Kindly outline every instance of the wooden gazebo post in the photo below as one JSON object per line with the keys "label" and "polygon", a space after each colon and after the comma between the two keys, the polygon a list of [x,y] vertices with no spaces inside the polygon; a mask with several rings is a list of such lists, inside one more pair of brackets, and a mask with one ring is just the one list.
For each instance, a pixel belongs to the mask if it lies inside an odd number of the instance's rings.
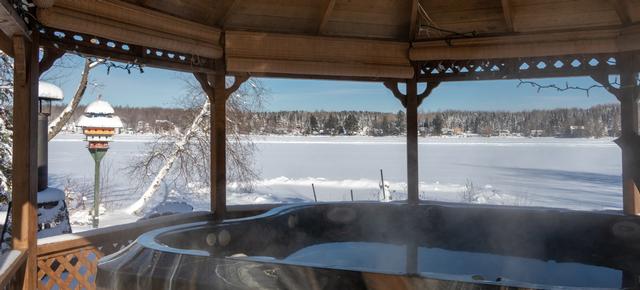
{"label": "wooden gazebo post", "polygon": [[232,85],[228,89],[226,86],[226,71],[222,62],[216,64],[216,74],[193,73],[210,100],[210,183],[211,208],[215,221],[222,221],[226,213],[226,187],[227,185],[226,174],[226,102],[231,94],[237,90],[241,84],[248,79],[247,75],[236,76]]}
{"label": "wooden gazebo post", "polygon": [[632,215],[640,215],[640,147],[639,108],[638,103],[640,96],[640,88],[638,84],[639,80],[638,75],[640,71],[640,56],[636,53],[622,53],[617,62],[621,65],[620,82],[620,90],[618,96],[621,103],[621,137],[616,141],[621,148],[622,152],[623,201],[624,207],[624,213]]}
{"label": "wooden gazebo post", "polygon": [[21,270],[24,275],[17,275],[24,278],[19,282],[22,289],[36,289],[37,261],[37,167],[37,133],[38,71],[38,62],[39,54],[37,33],[33,33],[30,41],[25,35],[13,35],[14,65],[14,97],[13,116],[14,120],[13,141],[13,179],[12,202],[12,241],[13,249],[25,252],[27,256],[26,264]]}
{"label": "wooden gazebo post", "polygon": [[419,94],[417,93],[418,87],[418,82],[416,77],[405,80],[406,88],[406,94],[402,94],[398,87],[399,81],[387,81],[383,84],[392,92],[395,97],[399,99],[406,110],[407,134],[407,196],[407,202],[410,204],[419,204],[419,178],[418,139],[418,121],[417,110],[424,99],[430,95],[434,88],[438,86],[440,82],[427,82],[425,90]]}

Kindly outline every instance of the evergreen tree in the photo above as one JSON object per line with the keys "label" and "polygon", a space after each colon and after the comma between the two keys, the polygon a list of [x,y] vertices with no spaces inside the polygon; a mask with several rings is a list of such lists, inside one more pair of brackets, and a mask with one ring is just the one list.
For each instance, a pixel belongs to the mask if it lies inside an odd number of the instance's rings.
{"label": "evergreen tree", "polygon": [[404,112],[405,111],[399,110],[396,115],[396,117],[395,128],[398,134],[406,133],[406,116]]}
{"label": "evergreen tree", "polygon": [[312,114],[309,118],[309,129],[313,132],[318,130],[318,123],[317,118],[313,115]]}
{"label": "evergreen tree", "polygon": [[325,134],[329,134],[334,135],[338,132],[337,131],[339,125],[339,121],[335,115],[331,114],[330,114],[328,118],[326,120],[324,124],[324,128]]}
{"label": "evergreen tree", "polygon": [[444,125],[444,120],[441,114],[437,114],[433,120],[432,123],[433,132],[432,133],[433,135],[438,136],[442,135],[443,123]]}
{"label": "evergreen tree", "polygon": [[344,128],[346,132],[346,134],[351,135],[357,134],[358,133],[360,129],[358,124],[358,120],[356,118],[353,114],[349,114],[346,118],[344,122]]}

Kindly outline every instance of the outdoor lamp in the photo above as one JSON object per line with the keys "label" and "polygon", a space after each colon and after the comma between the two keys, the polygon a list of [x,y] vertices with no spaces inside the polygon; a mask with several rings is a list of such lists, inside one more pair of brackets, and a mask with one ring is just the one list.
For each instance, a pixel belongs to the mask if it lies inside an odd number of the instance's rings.
{"label": "outdoor lamp", "polygon": [[55,85],[47,82],[40,81],[38,90],[39,94],[39,113],[48,116],[51,114],[51,101],[61,101],[64,97],[62,89]]}

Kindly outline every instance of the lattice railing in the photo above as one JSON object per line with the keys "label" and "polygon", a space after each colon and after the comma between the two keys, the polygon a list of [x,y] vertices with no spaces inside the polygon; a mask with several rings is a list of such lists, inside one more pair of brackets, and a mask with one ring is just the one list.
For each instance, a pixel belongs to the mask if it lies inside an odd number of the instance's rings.
{"label": "lattice railing", "polygon": [[[98,260],[102,257],[116,252],[130,244],[141,234],[157,228],[178,224],[201,221],[210,219],[212,213],[206,211],[159,217],[149,220],[123,225],[94,230],[75,234],[69,234],[38,240],[38,259],[37,263],[38,269],[37,277],[38,281],[38,289],[82,289],[91,290],[96,289],[95,284]],[[239,218],[259,214],[276,206],[272,204],[231,206],[227,210],[228,218]]]}
{"label": "lattice railing", "polygon": [[451,81],[474,80],[496,80],[500,79],[564,77],[573,76],[588,76],[598,73],[614,74],[618,72],[618,67],[616,61],[616,54],[591,54],[587,55],[579,55],[498,59],[470,60],[448,60],[428,61],[419,64],[418,78],[423,81]]}
{"label": "lattice railing", "polygon": [[139,235],[150,230],[171,225],[209,219],[210,214],[206,212],[200,212],[161,217],[130,224],[112,227],[74,234],[70,234],[39,240],[38,247],[37,273],[38,289],[82,289],[91,290],[96,288],[95,283],[98,260],[102,257],[116,252],[133,242]]}
{"label": "lattice railing", "polygon": [[78,249],[66,254],[59,254],[47,257],[39,257],[38,262],[38,285],[39,289],[95,289],[95,279],[97,271],[97,265],[98,259],[105,255],[101,251],[92,246],[84,248]]}

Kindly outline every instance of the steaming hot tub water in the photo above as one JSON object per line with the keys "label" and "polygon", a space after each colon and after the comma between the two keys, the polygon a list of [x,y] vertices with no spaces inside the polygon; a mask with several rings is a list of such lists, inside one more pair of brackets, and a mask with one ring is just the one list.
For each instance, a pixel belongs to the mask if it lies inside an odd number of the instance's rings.
{"label": "steaming hot tub water", "polygon": [[[418,247],[417,252],[417,273],[427,276],[434,275],[448,275],[451,279],[501,281],[510,280],[542,285],[568,286],[598,288],[619,288],[622,284],[622,271],[614,269],[577,263],[561,263],[525,258],[431,248]],[[271,257],[247,257],[246,260],[269,262],[277,262],[295,265],[332,268],[348,270],[397,274],[401,275],[406,273],[407,261],[406,257],[407,247],[403,246],[378,243],[356,242],[344,242],[340,243],[328,243],[310,246],[302,249],[279,261]]]}
{"label": "steaming hot tub water", "polygon": [[97,278],[98,289],[427,289],[497,289],[502,286],[545,289],[554,288],[639,289],[640,267],[640,219],[609,213],[596,213],[530,208],[517,208],[433,203],[418,205],[363,203],[326,204],[286,206],[257,217],[227,221],[221,224],[204,222],[177,226],[156,230],[143,235],[133,244],[122,251],[101,260]]}

